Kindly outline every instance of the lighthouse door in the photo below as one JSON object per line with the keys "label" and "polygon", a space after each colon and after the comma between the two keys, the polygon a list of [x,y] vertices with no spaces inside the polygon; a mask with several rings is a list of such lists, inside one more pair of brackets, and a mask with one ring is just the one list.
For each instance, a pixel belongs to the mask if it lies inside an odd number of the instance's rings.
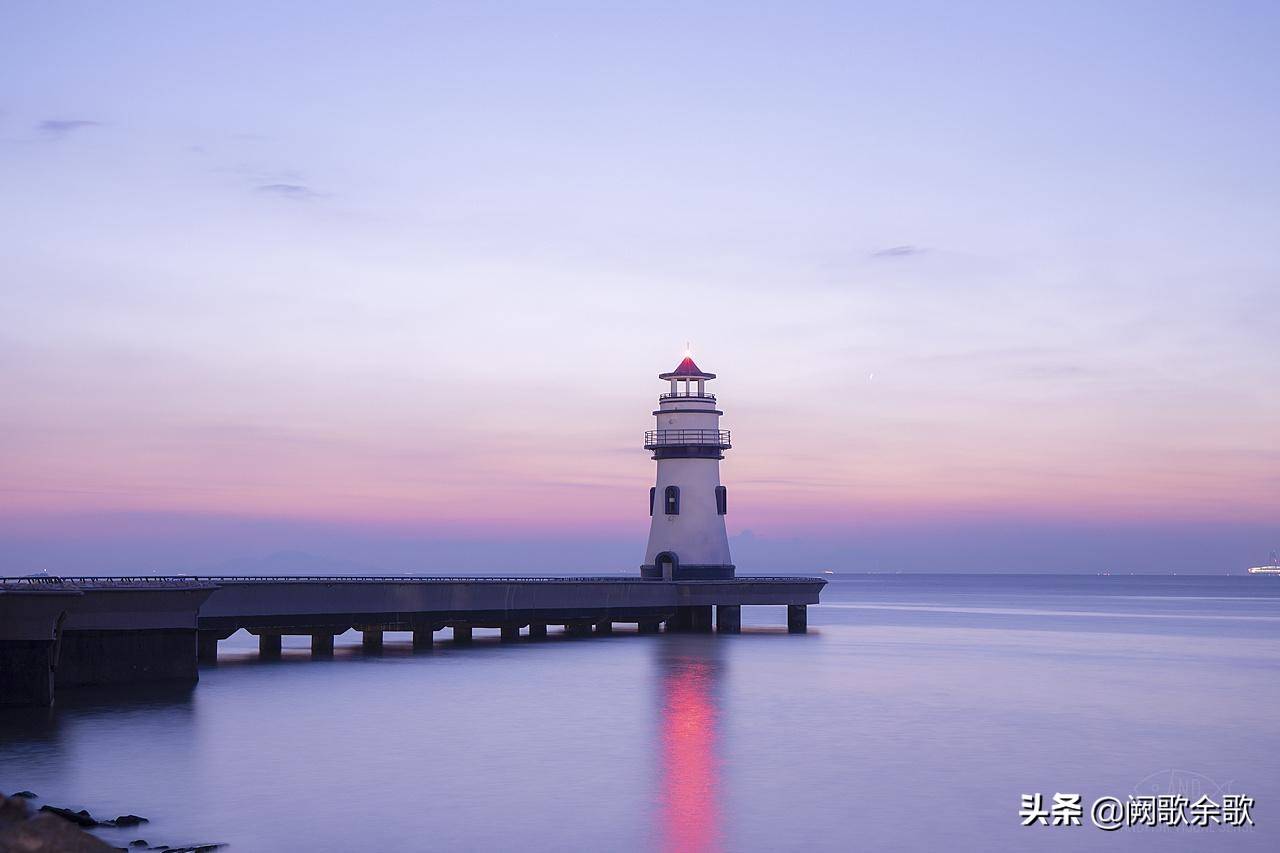
{"label": "lighthouse door", "polygon": [[678,559],[675,554],[668,552],[662,552],[655,557],[655,565],[660,572],[663,580],[673,580],[675,572],[678,566]]}

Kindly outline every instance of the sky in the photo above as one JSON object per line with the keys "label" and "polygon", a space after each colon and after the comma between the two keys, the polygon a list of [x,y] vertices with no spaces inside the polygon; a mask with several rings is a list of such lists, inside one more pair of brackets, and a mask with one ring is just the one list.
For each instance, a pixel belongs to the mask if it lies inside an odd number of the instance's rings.
{"label": "sky", "polygon": [[1280,546],[1280,61],[1280,7],[1266,3],[302,3],[14,3],[0,11],[0,573],[255,570],[631,572],[642,562],[654,464],[640,446],[665,372],[692,346],[735,438],[721,471],[732,497],[727,529],[739,571],[1241,571]]}

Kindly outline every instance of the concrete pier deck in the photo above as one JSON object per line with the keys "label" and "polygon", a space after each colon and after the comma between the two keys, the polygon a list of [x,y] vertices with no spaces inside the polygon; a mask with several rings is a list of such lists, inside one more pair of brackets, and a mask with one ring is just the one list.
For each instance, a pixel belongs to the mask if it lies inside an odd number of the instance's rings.
{"label": "concrete pier deck", "polygon": [[436,577],[428,576],[290,577],[116,577],[0,578],[0,705],[48,705],[58,686],[157,680],[198,680],[197,660],[216,660],[217,642],[243,628],[258,636],[263,656],[279,655],[281,635],[310,635],[314,655],[332,654],[334,636],[355,627],[363,632],[366,649],[380,649],[383,631],[412,631],[416,648],[430,647],[434,632],[452,627],[455,641],[466,642],[475,628],[501,628],[503,640],[513,640],[528,626],[530,636],[545,636],[547,626],[561,626],[572,636],[610,633],[614,623],[636,623],[640,634],[666,630],[711,631],[713,623],[724,633],[739,632],[741,606],[786,606],[790,632],[806,630],[805,606],[818,603],[824,579],[801,577],[743,577],[714,580],[661,581],[627,577]]}

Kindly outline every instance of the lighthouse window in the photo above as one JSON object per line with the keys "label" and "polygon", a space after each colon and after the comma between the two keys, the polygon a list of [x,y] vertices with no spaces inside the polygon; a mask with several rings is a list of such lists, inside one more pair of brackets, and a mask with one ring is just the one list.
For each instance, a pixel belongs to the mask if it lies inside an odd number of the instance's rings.
{"label": "lighthouse window", "polygon": [[718,514],[723,515],[727,514],[727,488],[724,486],[716,486],[715,493],[717,509]]}
{"label": "lighthouse window", "polygon": [[656,491],[656,487],[651,487],[649,491],[649,513],[651,517],[654,512],[654,504]]}
{"label": "lighthouse window", "polygon": [[679,488],[675,486],[668,486],[665,490],[665,506],[664,510],[667,515],[679,515]]}

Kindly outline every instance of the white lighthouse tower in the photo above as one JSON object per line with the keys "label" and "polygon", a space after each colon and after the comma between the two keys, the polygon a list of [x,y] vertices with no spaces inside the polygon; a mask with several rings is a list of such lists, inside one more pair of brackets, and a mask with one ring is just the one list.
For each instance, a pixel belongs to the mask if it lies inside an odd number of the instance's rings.
{"label": "white lighthouse tower", "polygon": [[727,511],[727,489],[720,483],[719,462],[730,445],[730,432],[720,430],[715,395],[706,392],[705,383],[716,375],[703,372],[688,354],[673,371],[658,376],[670,382],[670,391],[660,395],[656,429],[646,433],[644,449],[651,450],[657,463],[656,486],[650,490],[651,527],[641,576],[653,579],[713,579],[734,577],[724,518]]}

